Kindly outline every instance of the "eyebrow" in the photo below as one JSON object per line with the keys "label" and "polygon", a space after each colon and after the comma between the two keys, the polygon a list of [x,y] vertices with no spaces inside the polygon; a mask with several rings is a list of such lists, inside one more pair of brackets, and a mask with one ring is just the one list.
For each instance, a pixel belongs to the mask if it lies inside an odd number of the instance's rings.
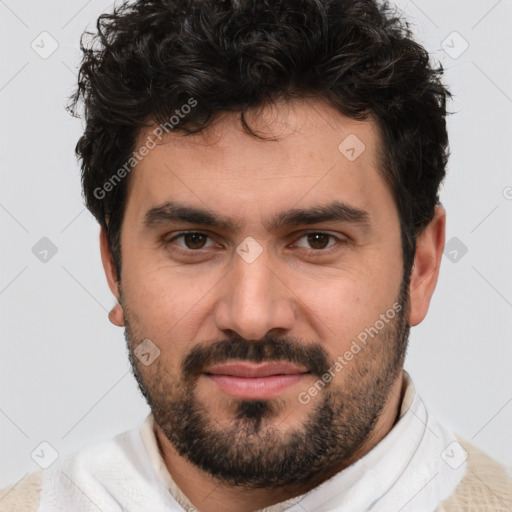
{"label": "eyebrow", "polygon": [[[370,216],[368,212],[340,201],[334,201],[325,205],[319,205],[302,209],[292,209],[278,213],[264,222],[264,227],[270,232],[275,231],[288,226],[311,225],[324,222],[341,222],[356,225],[366,229],[370,228]],[[227,231],[236,232],[240,231],[241,222],[228,217],[223,217],[209,210],[172,201],[168,201],[160,205],[152,208],[146,212],[143,223],[146,228],[151,229],[161,224],[181,222],[212,227]]]}

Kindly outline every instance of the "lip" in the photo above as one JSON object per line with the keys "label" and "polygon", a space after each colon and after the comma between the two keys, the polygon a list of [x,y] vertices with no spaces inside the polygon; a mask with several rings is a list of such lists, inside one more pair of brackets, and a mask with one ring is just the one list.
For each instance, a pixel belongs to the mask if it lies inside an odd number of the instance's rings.
{"label": "lip", "polygon": [[205,373],[216,375],[222,375],[246,378],[256,378],[273,376],[278,375],[290,375],[303,374],[309,372],[304,367],[298,366],[291,363],[281,362],[251,363],[249,362],[235,362],[216,365],[209,367]]}
{"label": "lip", "polygon": [[236,398],[249,399],[269,399],[280,395],[283,391],[304,379],[310,373],[304,368],[290,363],[276,362],[262,363],[258,364],[245,362],[219,364],[208,368],[204,375],[213,382],[225,393]]}

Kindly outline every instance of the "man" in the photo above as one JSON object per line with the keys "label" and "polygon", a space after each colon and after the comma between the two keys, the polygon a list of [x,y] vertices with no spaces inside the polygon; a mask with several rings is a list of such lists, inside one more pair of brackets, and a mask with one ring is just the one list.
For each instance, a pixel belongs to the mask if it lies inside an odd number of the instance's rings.
{"label": "man", "polygon": [[83,103],[86,127],[78,145],[86,204],[101,225],[100,247],[108,284],[118,302],[108,317],[116,325],[123,326],[135,378],[152,411],[143,425],[108,442],[71,455],[3,492],[2,510],[77,511],[198,511],[205,512],[508,510],[512,505],[512,482],[502,467],[429,415],[403,365],[410,328],[424,320],[437,282],[443,248],[446,216],[437,196],[447,161],[446,107],[448,92],[441,82],[441,70],[430,67],[427,53],[388,9],[369,0],[200,1],[153,0],[126,4],[99,18],[98,35],[82,47],[84,55],[72,112]]}

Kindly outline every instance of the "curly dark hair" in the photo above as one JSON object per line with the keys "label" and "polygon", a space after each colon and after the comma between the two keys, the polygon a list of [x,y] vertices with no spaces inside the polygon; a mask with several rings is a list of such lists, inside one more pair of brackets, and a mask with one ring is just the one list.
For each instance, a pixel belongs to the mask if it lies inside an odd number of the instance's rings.
{"label": "curly dark hair", "polygon": [[404,270],[408,276],[413,264],[417,237],[433,217],[448,157],[448,140],[446,128],[446,101],[451,94],[441,82],[443,68],[431,66],[427,51],[413,40],[411,28],[386,4],[379,4],[374,0],[138,0],[115,7],[112,13],[101,15],[97,22],[97,33],[85,32],[80,41],[83,58],[79,72],[78,87],[68,106],[71,114],[85,117],[86,128],[75,148],[81,162],[83,191],[86,205],[108,234],[109,245],[119,281],[121,277],[120,233],[125,205],[128,178],[120,180],[105,193],[107,182],[133,159],[136,139],[142,130],[156,123],[168,123],[182,105],[195,103],[172,129],[194,134],[207,127],[218,114],[224,111],[239,112],[245,131],[256,137],[243,116],[247,109],[283,99],[314,97],[323,99],[343,114],[353,119],[375,119],[381,134],[381,173],[393,193],[400,216]]}

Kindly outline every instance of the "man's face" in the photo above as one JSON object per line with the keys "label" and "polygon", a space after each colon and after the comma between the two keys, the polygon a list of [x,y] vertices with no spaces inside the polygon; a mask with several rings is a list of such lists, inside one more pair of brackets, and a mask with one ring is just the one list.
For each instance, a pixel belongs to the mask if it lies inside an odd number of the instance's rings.
{"label": "man's face", "polygon": [[[378,132],[373,121],[357,122],[344,117],[322,102],[279,103],[246,116],[251,128],[278,140],[261,140],[244,133],[237,114],[220,117],[214,126],[197,135],[171,134],[138,164],[131,177],[121,235],[122,259],[121,292],[130,357],[136,377],[162,432],[182,456],[223,481],[254,487],[282,486],[306,479],[324,469],[347,465],[371,434],[389,397],[396,392],[409,328],[407,323],[408,295],[403,275],[399,217],[391,192],[377,171]],[[138,345],[147,338],[161,351],[149,366],[133,355]],[[191,215],[192,207],[208,215]],[[150,132],[140,134],[141,146]]]}

